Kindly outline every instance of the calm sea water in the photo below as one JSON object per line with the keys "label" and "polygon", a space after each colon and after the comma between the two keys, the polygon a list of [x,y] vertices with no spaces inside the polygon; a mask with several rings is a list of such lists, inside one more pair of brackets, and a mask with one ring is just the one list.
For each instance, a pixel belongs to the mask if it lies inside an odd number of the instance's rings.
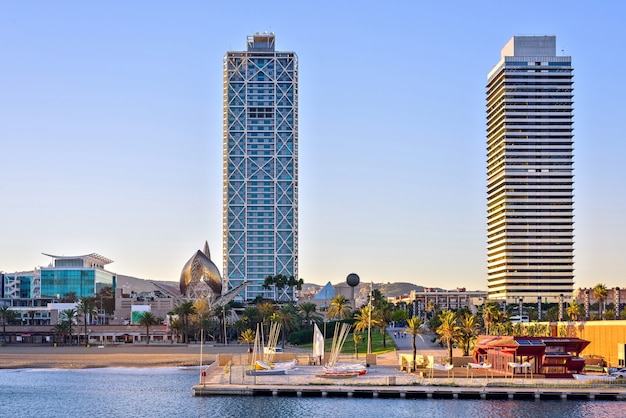
{"label": "calm sea water", "polygon": [[500,418],[551,417],[626,417],[626,402],[616,401],[515,401],[371,399],[239,397],[192,397],[191,386],[199,380],[197,370],[170,368],[150,369],[107,368],[78,370],[40,369],[0,370],[0,417],[247,417],[364,417],[496,417]]}

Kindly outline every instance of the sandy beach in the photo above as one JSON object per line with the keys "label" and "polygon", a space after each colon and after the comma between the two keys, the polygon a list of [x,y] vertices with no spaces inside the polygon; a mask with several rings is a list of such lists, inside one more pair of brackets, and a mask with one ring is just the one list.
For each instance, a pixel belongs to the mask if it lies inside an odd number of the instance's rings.
{"label": "sandy beach", "polygon": [[[0,347],[0,369],[33,368],[51,368],[74,369],[112,367],[179,367],[200,366],[201,344],[169,344],[157,343],[148,345],[142,344],[127,344],[107,345],[103,348],[93,345],[88,348],[84,346],[61,346],[22,344],[15,343]],[[216,354],[227,353],[237,355],[246,353],[248,345],[235,343],[226,345],[208,343],[202,347],[203,364],[210,364],[215,360]],[[398,367],[398,352],[410,352],[411,346],[410,338],[400,338],[392,332],[399,329],[391,329],[390,334],[400,351],[393,351],[377,356],[379,365]],[[429,340],[422,341],[417,339],[416,343],[420,354],[439,356],[445,354],[445,350],[432,344]],[[285,351],[299,354],[309,354],[308,350],[291,347]]]}
{"label": "sandy beach", "polygon": [[[72,369],[110,367],[177,367],[198,366],[200,362],[201,345],[169,345],[165,344],[143,345],[108,345],[103,348],[78,346],[39,346],[16,344],[11,344],[0,348],[0,368],[57,368]],[[213,347],[204,345],[203,350],[203,364],[209,364],[214,360],[217,353],[245,351],[245,347],[234,345],[227,347]]]}

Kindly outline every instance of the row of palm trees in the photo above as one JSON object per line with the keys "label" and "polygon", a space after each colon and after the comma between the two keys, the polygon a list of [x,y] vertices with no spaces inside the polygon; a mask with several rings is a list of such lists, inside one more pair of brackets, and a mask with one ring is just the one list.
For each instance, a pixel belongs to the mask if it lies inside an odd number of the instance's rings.
{"label": "row of palm trees", "polygon": [[[473,344],[481,330],[479,317],[466,310],[459,310],[460,312],[445,309],[437,313],[430,322],[432,324],[436,322],[437,326],[433,331],[438,335],[441,342],[446,345],[448,352],[448,362],[452,364],[453,348],[456,346],[462,350],[464,356],[468,356]],[[415,364],[417,350],[416,345],[416,338],[419,337],[423,340],[423,334],[431,333],[431,329],[418,317],[412,317],[407,320],[407,325],[404,331],[410,335],[412,343],[413,364]]]}
{"label": "row of palm trees", "polygon": [[94,316],[98,316],[98,310],[95,298],[82,298],[76,306],[76,309],[70,309],[62,310],[59,315],[59,321],[53,328],[53,332],[56,334],[61,335],[64,343],[68,341],[72,342],[73,332],[73,325],[82,323],[84,327],[84,342],[85,346],[89,346],[88,330],[88,326]]}
{"label": "row of palm trees", "polygon": [[[256,323],[261,323],[267,332],[272,321],[281,323],[282,336],[284,345],[289,332],[310,324],[320,318],[315,304],[308,302],[297,305],[292,302],[280,304],[275,304],[269,301],[260,301],[253,305],[246,306],[236,302],[211,307],[205,299],[199,299],[195,301],[184,301],[168,313],[170,329],[183,343],[187,343],[193,338],[199,341],[201,332],[216,341],[221,340],[226,343],[229,330],[236,332],[241,337],[244,331],[256,329]],[[237,316],[233,313],[237,311]]]}

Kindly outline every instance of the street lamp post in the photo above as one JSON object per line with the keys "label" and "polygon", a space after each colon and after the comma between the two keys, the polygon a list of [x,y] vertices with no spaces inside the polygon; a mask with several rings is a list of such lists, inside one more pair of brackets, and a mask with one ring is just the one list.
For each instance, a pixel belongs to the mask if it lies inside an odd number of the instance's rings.
{"label": "street lamp post", "polygon": [[371,354],[372,349],[371,338],[371,331],[372,311],[372,307],[373,287],[373,283],[371,283],[370,287],[369,308],[368,329],[368,345],[367,354]]}

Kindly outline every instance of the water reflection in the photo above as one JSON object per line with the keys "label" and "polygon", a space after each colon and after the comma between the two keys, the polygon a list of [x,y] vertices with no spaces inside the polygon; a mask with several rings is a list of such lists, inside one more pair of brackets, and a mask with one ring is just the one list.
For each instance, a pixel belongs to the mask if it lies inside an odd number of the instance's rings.
{"label": "water reflection", "polygon": [[127,416],[139,417],[263,417],[377,417],[430,417],[449,416],[454,417],[535,418],[547,416],[554,417],[617,417],[626,415],[626,401],[537,401],[413,399],[288,398],[275,397],[192,397],[191,386],[198,380],[197,371],[172,368],[162,369],[108,369],[69,370],[0,370],[0,398],[2,402],[1,416],[22,417],[40,416],[47,417],[102,416],[117,417]]}

